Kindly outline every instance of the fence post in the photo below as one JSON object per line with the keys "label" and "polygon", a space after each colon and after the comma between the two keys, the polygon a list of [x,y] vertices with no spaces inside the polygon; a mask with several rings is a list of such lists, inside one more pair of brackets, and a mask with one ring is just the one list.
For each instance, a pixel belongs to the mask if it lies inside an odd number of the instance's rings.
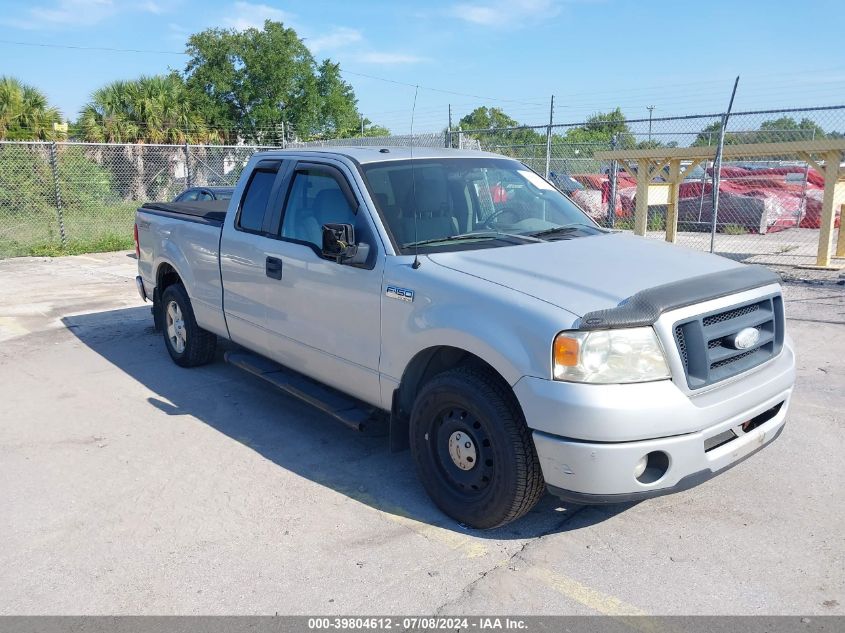
{"label": "fence post", "polygon": [[191,188],[192,184],[192,180],[190,166],[190,158],[189,145],[186,139],[184,144],[184,148],[186,163],[185,162],[186,176],[186,189]]}
{"label": "fence post", "polygon": [[549,123],[547,128],[546,151],[545,178],[548,179],[550,171],[551,150],[552,140],[552,130],[554,110],[554,95],[551,95]]}
{"label": "fence post", "polygon": [[[613,228],[615,221],[617,186],[618,172],[618,161],[614,158],[611,162],[609,174],[609,195],[607,215],[607,219],[608,227]],[[617,135],[613,134],[611,141],[611,150],[616,150],[618,141]]]}
{"label": "fence post", "polygon": [[463,139],[462,128],[459,124],[458,131],[458,149],[462,149],[463,147]]}
{"label": "fence post", "polygon": [[67,242],[63,217],[63,210],[61,196],[58,170],[57,149],[56,141],[50,142],[50,165],[53,178],[55,202],[59,227],[61,243],[62,247],[65,247]]}
{"label": "fence post", "polygon": [[739,76],[737,76],[728,106],[727,111],[723,114],[719,134],[719,140],[714,161],[712,203],[713,207],[712,212],[710,243],[710,252],[713,253],[715,249],[715,239],[717,228],[717,224],[719,205],[719,191],[722,160],[722,155],[724,147],[726,130],[731,112],[739,80]]}

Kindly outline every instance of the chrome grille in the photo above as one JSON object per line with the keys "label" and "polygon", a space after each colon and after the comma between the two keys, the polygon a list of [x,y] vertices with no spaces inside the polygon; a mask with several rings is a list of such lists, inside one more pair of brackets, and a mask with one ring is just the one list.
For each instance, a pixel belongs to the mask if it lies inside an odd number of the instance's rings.
{"label": "chrome grille", "polygon": [[[784,319],[782,298],[779,293],[724,310],[708,313],[676,323],[673,329],[680,357],[686,373],[687,383],[690,389],[698,389],[742,373],[776,356],[782,348],[784,333]],[[759,333],[759,339],[752,349],[737,349],[733,343],[735,335],[747,328],[756,328]]]}

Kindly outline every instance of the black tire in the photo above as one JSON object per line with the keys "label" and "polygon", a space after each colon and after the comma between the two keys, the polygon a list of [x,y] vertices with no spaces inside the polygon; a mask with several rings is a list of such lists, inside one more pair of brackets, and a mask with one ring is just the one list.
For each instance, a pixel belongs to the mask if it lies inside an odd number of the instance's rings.
{"label": "black tire", "polygon": [[[546,490],[535,448],[521,410],[510,388],[497,375],[485,368],[468,365],[454,368],[437,375],[421,388],[414,404],[410,422],[410,445],[421,480],[430,497],[441,510],[462,524],[479,529],[495,528],[522,517],[534,507]],[[454,458],[450,450],[458,452]]]}
{"label": "black tire", "polygon": [[[215,355],[217,339],[216,335],[199,327],[196,322],[190,300],[184,287],[180,284],[174,284],[167,287],[161,296],[160,313],[160,319],[166,348],[172,359],[178,365],[184,367],[193,367],[209,363],[214,359]],[[181,342],[172,338],[173,330],[169,327],[173,320],[167,315],[171,304],[175,304],[178,308],[182,323],[182,331],[185,337]]]}

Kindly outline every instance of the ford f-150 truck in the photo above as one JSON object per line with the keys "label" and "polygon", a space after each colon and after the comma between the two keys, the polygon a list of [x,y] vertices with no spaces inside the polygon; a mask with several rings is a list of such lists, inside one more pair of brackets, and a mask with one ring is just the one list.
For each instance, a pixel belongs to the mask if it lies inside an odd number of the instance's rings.
{"label": "ford f-150 truck", "polygon": [[228,203],[147,204],[137,211],[138,291],[152,300],[155,323],[174,362],[186,368],[213,361],[218,336],[229,340],[227,360],[356,428],[374,416],[388,421],[391,449],[410,448],[426,491],[443,512],[469,527],[493,528],[526,514],[547,489],[570,504],[627,502],[687,489],[727,469],[777,438],[784,426],[794,381],[794,354],[787,336],[779,278],[766,269],[599,227],[559,190],[519,161],[484,152],[396,148],[264,151],[250,158]]}

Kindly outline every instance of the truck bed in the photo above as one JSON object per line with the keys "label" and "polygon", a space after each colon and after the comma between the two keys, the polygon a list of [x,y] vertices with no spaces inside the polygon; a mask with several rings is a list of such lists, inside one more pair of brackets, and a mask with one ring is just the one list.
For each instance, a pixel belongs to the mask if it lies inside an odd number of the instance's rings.
{"label": "truck bed", "polygon": [[192,221],[203,223],[221,225],[224,221],[229,204],[229,200],[215,200],[211,201],[173,202],[152,202],[143,204],[142,209],[147,212]]}

